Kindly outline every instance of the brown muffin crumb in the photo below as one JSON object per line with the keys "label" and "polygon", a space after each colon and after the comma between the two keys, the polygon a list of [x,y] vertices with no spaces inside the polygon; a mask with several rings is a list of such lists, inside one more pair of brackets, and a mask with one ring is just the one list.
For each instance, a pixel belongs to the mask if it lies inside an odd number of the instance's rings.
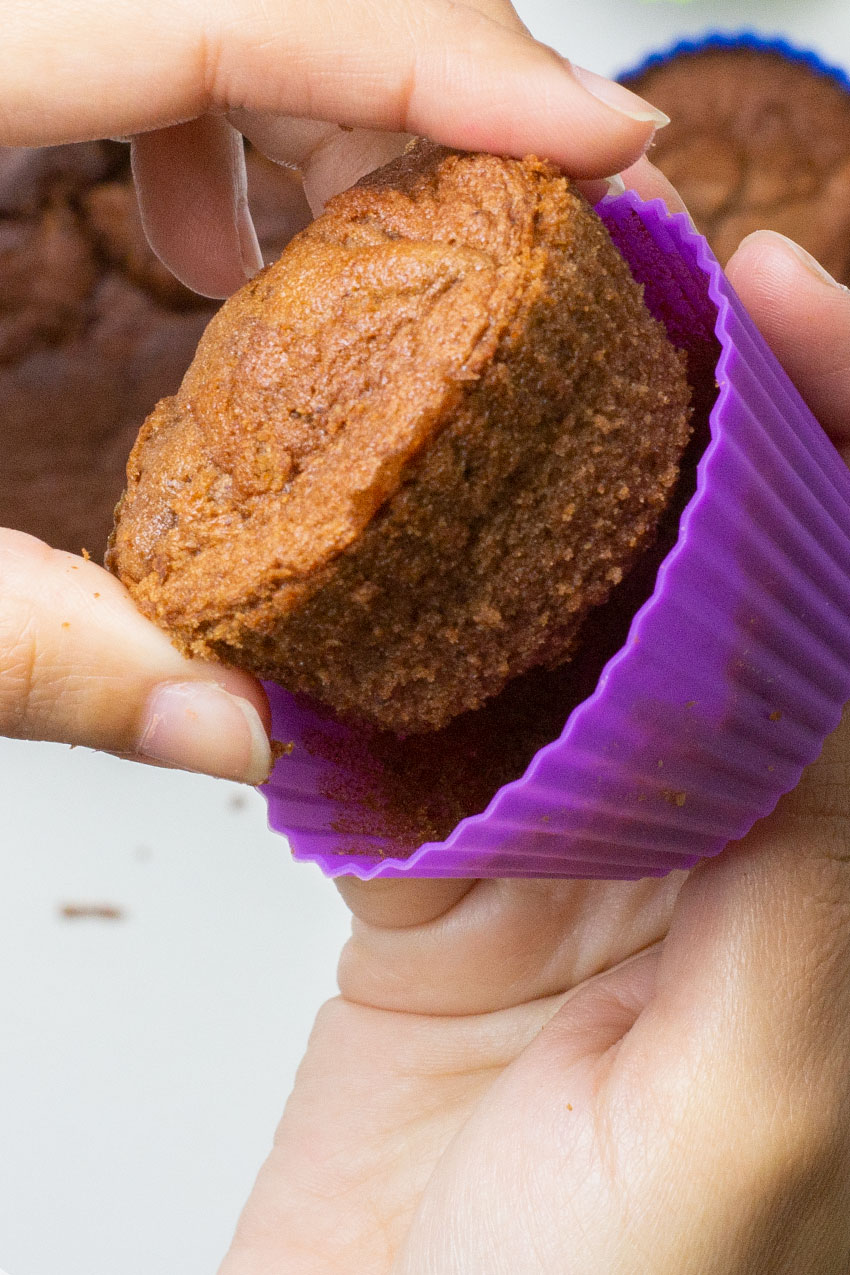
{"label": "brown muffin crumb", "polygon": [[521,673],[568,658],[587,612],[606,598],[649,542],[674,484],[688,433],[688,390],[682,360],[643,305],[641,292],[592,209],[548,163],[456,154],[423,144],[331,202],[324,216],[291,242],[279,262],[242,289],[211,322],[177,397],[159,403],[134,447],[108,561],[144,612],[167,629],[186,652],[233,662],[318,698],[342,714],[403,733],[433,730],[485,701]]}
{"label": "brown muffin crumb", "polygon": [[606,602],[589,614],[574,658],[554,669],[535,669],[511,681],[500,693],[478,709],[455,717],[441,731],[403,737],[361,726],[339,741],[318,727],[307,742],[308,751],[320,757],[337,748],[334,759],[351,777],[352,789],[346,792],[338,779],[329,781],[322,794],[347,807],[335,823],[335,830],[349,838],[341,852],[363,855],[365,838],[384,837],[394,842],[394,853],[404,857],[425,841],[443,841],[464,817],[484,810],[497,789],[522,775],[537,752],[559,736],[573,709],[593,693],[604,665],[625,643],[633,617],[653,591],[658,567],[677,541],[680,515],[696,487],[696,466],[709,440],[708,414],[714,399],[710,371],[718,357],[714,341],[707,341],[692,360],[689,370],[695,389],[695,430],[683,457],[681,474],[672,497],[661,518],[655,541]]}

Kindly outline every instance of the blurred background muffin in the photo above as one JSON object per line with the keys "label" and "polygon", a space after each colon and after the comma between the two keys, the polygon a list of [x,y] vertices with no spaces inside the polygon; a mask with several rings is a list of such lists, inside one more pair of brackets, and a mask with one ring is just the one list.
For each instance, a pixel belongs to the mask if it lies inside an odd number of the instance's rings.
{"label": "blurred background muffin", "polygon": [[[144,237],[129,169],[129,146],[103,141],[38,149],[0,149],[0,524],[28,531],[55,546],[78,552],[85,547],[100,560],[123,484],[126,459],[139,426],[158,399],[175,391],[217,303],[196,295],[177,282],[155,257]],[[311,216],[296,175],[249,151],[249,198],[266,260],[277,258],[290,234],[306,224]]]}
{"label": "blurred background muffin", "polygon": [[828,74],[815,61],[778,42],[757,42],[732,36],[682,48],[649,60],[642,69],[621,79],[669,115],[672,123],[658,133],[649,157],[679,189],[699,229],[705,234],[723,265],[746,234],[761,228],[775,229],[805,246],[841,283],[850,284],[850,92],[840,73]]}

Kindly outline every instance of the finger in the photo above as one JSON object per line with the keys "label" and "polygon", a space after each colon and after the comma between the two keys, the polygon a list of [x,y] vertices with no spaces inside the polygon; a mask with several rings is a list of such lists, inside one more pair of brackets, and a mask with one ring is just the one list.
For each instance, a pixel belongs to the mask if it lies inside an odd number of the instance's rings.
{"label": "finger", "polygon": [[121,584],[96,564],[52,549],[24,533],[0,531],[0,735],[80,744],[252,783],[258,783],[268,775],[271,761],[267,730],[268,712],[261,686],[242,672],[183,658],[163,633],[139,614]]}
{"label": "finger", "polygon": [[756,231],[744,240],[726,266],[727,274],[756,323],[810,407],[840,448],[850,443],[850,292],[834,280],[803,248],[774,231]]}
{"label": "finger", "polygon": [[512,30],[523,32],[527,35],[531,35],[529,28],[525,25],[510,0],[467,0],[468,5]]}
{"label": "finger", "polygon": [[[343,129],[339,125],[323,121],[282,117],[247,111],[230,113],[231,122],[264,153],[276,161],[297,167],[302,173],[305,192],[315,217],[320,215],[328,199],[353,185],[362,177],[402,154],[413,135],[370,129]],[[473,7],[507,27],[531,35],[508,0],[473,0]]]}
{"label": "finger", "polygon": [[[319,216],[329,198],[354,184],[363,176],[400,155],[411,140],[411,134],[368,129],[344,129],[332,122],[267,114],[238,109],[229,115],[230,122],[262,152],[277,162],[298,168],[302,174],[305,192],[314,216]],[[473,0],[472,7],[512,30],[531,35],[508,0]]]}
{"label": "finger", "polygon": [[[649,1250],[639,1237],[650,1231],[635,1224],[656,1206],[659,1185],[654,1182],[634,1212],[626,1190],[617,1190],[623,1162],[637,1179],[645,1178],[646,1155],[638,1138],[618,1139],[621,1110],[598,1112],[605,1089],[604,1052],[616,1049],[652,996],[659,956],[655,947],[613,969],[557,1002],[545,1000],[532,1003],[552,1014],[523,1050],[513,1057],[481,1095],[431,1171],[405,1241],[391,1268],[400,1275],[423,1271],[458,1272],[469,1270],[571,1272],[705,1270],[698,1262],[679,1267],[642,1259]],[[682,1233],[677,1212],[661,1229],[655,1246],[660,1247],[667,1232]],[[621,1104],[630,1111],[646,1112],[639,1091]],[[606,1237],[628,1235],[625,1251],[611,1252]],[[664,1125],[651,1131],[659,1143],[664,1139]],[[515,1207],[505,1210],[506,1186]],[[683,1184],[676,1178],[676,1204]],[[595,1156],[597,1139],[603,1151]]]}
{"label": "finger", "polygon": [[227,297],[262,267],[263,261],[247,202],[247,180],[243,141],[239,133],[221,116],[207,115],[186,123],[141,134],[132,140],[131,149],[133,171],[145,233],[158,256],[186,286],[208,297]]}
{"label": "finger", "polygon": [[[419,0],[379,7],[371,0],[352,0],[341,23],[337,0],[295,5],[276,0],[234,0],[225,7],[192,0],[153,0],[148,6],[117,0],[104,23],[100,0],[49,0],[39,5],[16,5],[5,17],[0,62],[5,104],[0,121],[0,143],[26,145],[137,133],[189,119],[210,110],[247,109],[427,135],[448,145],[514,154],[541,153],[579,176],[605,176],[635,161],[665,117],[619,85],[572,67],[551,49],[469,5],[445,0]],[[50,74],[32,75],[34,56]]]}
{"label": "finger", "polygon": [[664,879],[636,882],[487,880],[472,887],[463,882],[348,882],[340,887],[355,916],[351,938],[343,952],[339,969],[339,986],[347,999],[378,1008],[433,1014],[479,1014],[562,993],[647,947],[665,934],[683,873],[675,873]]}
{"label": "finger", "polygon": [[[721,1052],[733,1035],[734,1055],[743,1075],[758,1073],[781,1094],[805,1082],[801,1066],[819,1081],[825,1110],[843,1069],[850,1065],[850,866],[850,718],[846,717],[796,789],[742,841],[694,872],[679,896],[659,978],[659,1005],[674,1031],[698,1019],[705,1048]],[[761,231],[747,238],[729,262],[728,274],[750,312],[810,405],[840,444],[850,440],[846,405],[850,388],[850,293],[835,284],[807,254],[777,233]]]}
{"label": "finger", "polygon": [[475,881],[448,879],[379,880],[366,882],[350,877],[342,877],[335,880],[339,891],[357,921],[380,929],[401,930],[424,925],[447,914],[475,885]]}
{"label": "finger", "polygon": [[[509,1014],[448,1019],[372,1012],[338,998],[322,1006],[272,1148],[240,1220],[234,1242],[218,1275],[386,1275],[407,1230],[424,1186],[452,1138],[497,1076],[538,1034],[557,1006],[538,1001]],[[463,1272],[528,1271],[528,1266],[481,1266],[473,1260]],[[442,1275],[460,1268],[429,1264],[418,1269]]]}
{"label": "finger", "polygon": [[228,296],[263,265],[246,195],[246,170],[241,134],[249,138],[257,149],[275,162],[300,170],[304,193],[314,216],[320,215],[327,199],[403,152],[409,135],[362,129],[344,130],[335,124],[240,111],[229,114],[230,124],[221,116],[205,116],[190,122],[138,135],[133,141],[133,171],[146,234],[157,255],[183,283],[205,296]]}
{"label": "finger", "polygon": [[624,193],[626,188],[622,178],[618,173],[604,179],[581,179],[574,182],[574,186],[579,190],[590,203],[594,205],[607,196],[615,197]]}
{"label": "finger", "polygon": [[661,199],[671,213],[684,212],[690,216],[686,207],[678,192],[661,172],[651,164],[647,157],[643,156],[620,174],[615,174],[605,179],[582,180],[576,183],[589,202],[596,203],[607,195],[615,196],[629,189],[633,190],[645,201]]}
{"label": "finger", "polygon": [[547,1025],[546,1039],[538,1044],[539,1058],[528,1057],[529,1066],[538,1067],[543,1059],[552,1069],[552,1080],[591,1058],[601,1056],[623,1039],[654,996],[661,952],[661,942],[654,942],[646,948],[582,983],[568,996]]}
{"label": "finger", "polygon": [[670,213],[688,212],[685,204],[678,192],[665,176],[644,156],[624,171],[621,176],[626,188],[634,190],[645,201],[661,198]]}
{"label": "finger", "polygon": [[230,112],[230,120],[259,150],[275,161],[298,168],[301,172],[306,196],[314,216],[319,216],[329,198],[352,185],[363,176],[400,155],[411,139],[409,134],[365,129],[343,129],[337,124],[316,120],[290,118],[246,111]]}

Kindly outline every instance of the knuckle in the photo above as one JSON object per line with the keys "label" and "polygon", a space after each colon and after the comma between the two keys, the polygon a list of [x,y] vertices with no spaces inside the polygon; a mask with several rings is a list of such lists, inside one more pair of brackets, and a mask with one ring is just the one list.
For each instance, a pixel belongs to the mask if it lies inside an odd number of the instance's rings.
{"label": "knuckle", "polygon": [[38,627],[32,609],[25,605],[5,609],[0,615],[0,729],[2,733],[14,737],[25,737],[29,734],[28,725],[31,718],[36,684],[36,671],[39,665]]}
{"label": "knuckle", "polygon": [[242,0],[233,12],[214,5],[207,6],[195,41],[196,81],[200,85],[201,110],[229,111],[248,107],[258,90],[258,77],[262,81],[262,68],[269,66],[293,65],[299,48],[304,40],[302,28],[310,26],[297,9],[291,14],[286,7],[263,0]]}
{"label": "knuckle", "polygon": [[241,104],[231,100],[232,79],[244,60],[251,41],[251,36],[258,26],[266,26],[268,19],[264,5],[253,0],[244,0],[233,9],[215,5],[204,6],[195,43],[196,68],[195,75],[200,88],[202,109],[216,111]]}
{"label": "knuckle", "polygon": [[64,607],[57,604],[64,593],[62,575],[74,561],[72,556],[52,550],[32,538],[6,533],[0,539],[0,705],[0,733],[19,738],[53,738],[52,732],[74,681],[74,671],[69,648],[64,640],[64,631],[71,623],[63,617],[74,612],[73,602]]}
{"label": "knuckle", "polygon": [[352,1007],[339,995],[328,1000],[321,1005],[315,1018],[309,1039],[308,1052],[320,1053],[327,1049],[333,1052],[338,1046],[339,1041],[344,1035]]}
{"label": "knuckle", "polygon": [[227,104],[226,82],[223,70],[224,64],[224,42],[222,34],[209,22],[198,35],[197,54],[198,67],[197,78],[201,88],[202,104],[205,109],[214,109]]}

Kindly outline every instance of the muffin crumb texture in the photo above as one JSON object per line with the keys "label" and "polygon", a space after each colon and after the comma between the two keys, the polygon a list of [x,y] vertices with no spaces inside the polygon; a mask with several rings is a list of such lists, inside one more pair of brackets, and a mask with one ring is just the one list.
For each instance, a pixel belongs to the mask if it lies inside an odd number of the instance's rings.
{"label": "muffin crumb texture", "polygon": [[107,561],[146,614],[166,629],[186,653],[240,665],[322,701],[339,715],[403,734],[434,730],[493,696],[517,675],[568,659],[587,613],[606,599],[649,543],[673,487],[689,432],[689,393],[682,358],[643,305],[642,294],[593,211],[554,168],[531,157],[521,161],[450,152],[424,143],[329,203],[327,211],[213,317],[177,396],[162,401],[145,423],[131,457]]}

